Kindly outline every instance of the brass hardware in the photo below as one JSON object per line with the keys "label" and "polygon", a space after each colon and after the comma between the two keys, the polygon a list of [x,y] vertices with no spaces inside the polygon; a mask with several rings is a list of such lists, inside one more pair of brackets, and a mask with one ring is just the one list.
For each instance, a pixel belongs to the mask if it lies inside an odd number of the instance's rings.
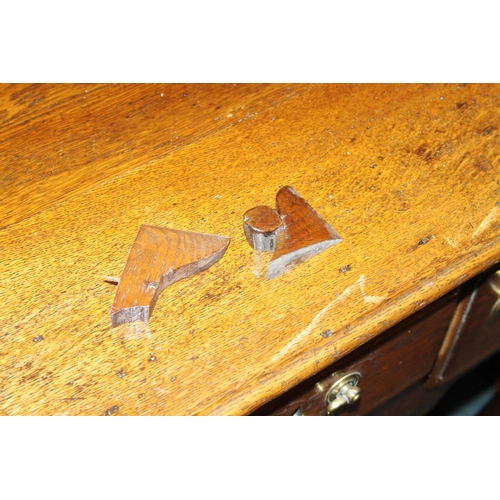
{"label": "brass hardware", "polygon": [[334,416],[339,408],[345,405],[355,403],[361,397],[361,391],[357,384],[359,383],[361,376],[359,372],[353,372],[343,376],[334,383],[328,391],[325,397],[325,399],[327,406],[327,415]]}
{"label": "brass hardware", "polygon": [[499,297],[499,298],[493,306],[491,311],[491,315],[494,316],[500,316],[500,270],[499,270],[491,276],[489,280],[489,284],[491,288]]}

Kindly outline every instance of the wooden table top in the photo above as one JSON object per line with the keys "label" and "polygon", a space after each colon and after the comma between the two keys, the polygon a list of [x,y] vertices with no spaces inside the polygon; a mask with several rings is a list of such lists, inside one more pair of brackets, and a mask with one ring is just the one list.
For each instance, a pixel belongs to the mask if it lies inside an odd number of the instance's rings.
{"label": "wooden table top", "polygon": [[[0,156],[1,164],[0,245],[0,413],[4,415],[244,415],[340,358],[500,259],[500,164],[499,159],[500,85],[255,85],[0,85]],[[112,329],[109,314],[116,288],[102,277],[120,275],[140,225],[145,224],[226,236],[232,239],[224,257],[206,271],[174,284],[162,292],[149,323],[130,323]],[[276,192],[284,185],[291,185],[342,236],[343,241],[273,280],[264,279],[270,254],[259,255],[248,245],[243,230],[243,213],[257,205],[274,205]]]}

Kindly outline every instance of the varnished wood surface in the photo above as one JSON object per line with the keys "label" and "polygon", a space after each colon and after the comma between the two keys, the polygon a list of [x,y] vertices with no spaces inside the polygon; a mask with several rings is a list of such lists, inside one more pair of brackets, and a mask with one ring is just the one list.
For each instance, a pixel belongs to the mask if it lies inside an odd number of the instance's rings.
{"label": "varnished wood surface", "polygon": [[190,85],[82,85],[0,85],[0,161],[2,165],[0,204],[2,208],[0,227],[7,226],[101,182],[151,162],[156,161],[184,146],[216,132],[235,125],[299,93],[304,86],[298,85]]}
{"label": "varnished wood surface", "polygon": [[[0,295],[0,411],[10,415],[87,415],[246,414],[327,366],[500,259],[499,85],[331,85],[251,87],[252,113],[246,106],[229,126],[220,126],[211,113],[188,115],[187,106],[149,114],[142,107],[152,95],[186,93],[197,87],[137,86],[15,86],[16,95],[30,95],[29,99],[13,97],[12,87],[2,87],[3,123],[0,129],[2,181]],[[111,329],[108,312],[116,289],[101,277],[120,274],[138,228],[143,224],[228,236],[232,243],[217,265],[164,291],[149,325],[134,323]],[[262,276],[268,262],[248,245],[241,225],[243,214],[250,208],[267,203],[283,185],[291,185],[343,236],[343,242],[270,282]],[[245,105],[243,97],[207,86],[210,104],[231,113]],[[176,123],[183,123],[183,144],[169,146]],[[95,99],[92,114],[82,102],[86,89]],[[137,140],[131,161],[126,142]],[[135,94],[124,105],[119,92]],[[54,164],[62,167],[55,175],[46,175]],[[43,92],[45,108],[33,98]],[[65,163],[58,156],[71,152]]]}

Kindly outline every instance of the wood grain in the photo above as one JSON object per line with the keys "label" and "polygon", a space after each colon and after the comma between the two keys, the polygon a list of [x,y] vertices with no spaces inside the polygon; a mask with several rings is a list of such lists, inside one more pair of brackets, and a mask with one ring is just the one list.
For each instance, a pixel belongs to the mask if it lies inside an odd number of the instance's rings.
{"label": "wood grain", "polygon": [[0,84],[0,160],[2,167],[0,202],[0,227],[6,227],[54,204],[115,176],[164,157],[189,144],[223,129],[234,126],[262,111],[296,95],[303,86],[243,84],[239,85],[220,84],[214,85],[158,84],[142,85],[132,84],[82,85]]}
{"label": "wood grain", "polygon": [[284,229],[277,237],[276,248],[268,267],[266,275],[267,279],[272,279],[293,268],[343,240],[340,236],[291,186],[285,186],[278,191],[276,198],[277,211],[283,221]]}
{"label": "wood grain", "polygon": [[165,288],[175,282],[205,270],[212,265],[219,261],[228,247],[230,239],[220,236],[203,234],[144,225],[140,229],[132,247],[118,285],[115,298],[110,314],[112,327],[135,321],[146,321],[150,318],[159,296]]}
{"label": "wood grain", "polygon": [[[500,122],[500,86],[491,85],[311,85],[288,97],[288,86],[282,87],[282,100],[269,107],[256,86],[253,113],[237,124],[198,137],[196,119],[185,133],[194,139],[167,155],[155,154],[152,147],[170,139],[168,114],[148,113],[149,121],[140,120],[142,99],[130,99],[125,105],[146,145],[136,150],[132,170],[128,171],[124,141],[134,139],[124,128],[128,122],[118,87],[95,88],[108,140],[105,152],[88,163],[98,121],[95,113],[89,123],[86,106],[69,100],[63,118],[55,106],[37,118],[38,127],[11,123],[2,129],[2,150],[11,160],[1,162],[7,205],[2,202],[2,218],[12,225],[0,231],[0,410],[8,415],[105,415],[110,408],[118,407],[111,415],[197,415],[246,414],[318,372],[500,260],[500,218],[496,203],[500,200],[498,126]],[[231,244],[218,265],[164,290],[149,327],[127,324],[111,329],[108,312],[116,289],[101,277],[120,274],[138,227],[143,224],[230,236]],[[272,199],[281,185],[291,185],[344,237],[342,243],[269,282],[256,271],[266,263],[247,243],[240,224],[246,210]],[[84,166],[76,177],[51,176],[42,185],[6,179],[22,145],[28,145],[31,153],[18,161],[38,176],[63,149],[72,151],[71,164]],[[8,103],[7,118],[25,111]],[[94,184],[94,172],[103,172],[99,185]],[[150,97],[150,87],[135,92]],[[235,107],[230,94],[226,106]],[[38,188],[44,201],[35,199]],[[26,114],[37,112],[35,104]]]}

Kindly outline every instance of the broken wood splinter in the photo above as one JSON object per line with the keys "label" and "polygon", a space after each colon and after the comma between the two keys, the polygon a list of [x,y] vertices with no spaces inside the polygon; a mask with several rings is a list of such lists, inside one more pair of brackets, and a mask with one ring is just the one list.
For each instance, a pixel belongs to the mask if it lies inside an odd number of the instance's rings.
{"label": "broken wood splinter", "polygon": [[229,245],[230,239],[225,237],[152,226],[142,225],[132,246],[122,275],[119,280],[115,298],[110,314],[112,327],[134,321],[147,321],[150,317],[160,294],[168,286],[175,282],[205,270],[220,260]]}
{"label": "broken wood splinter", "polygon": [[291,186],[285,186],[279,190],[276,196],[276,211],[268,207],[260,206],[246,212],[244,216],[244,231],[250,246],[259,251],[275,251],[269,264],[266,276],[270,280],[293,268],[330,247],[342,241],[341,237]]}

